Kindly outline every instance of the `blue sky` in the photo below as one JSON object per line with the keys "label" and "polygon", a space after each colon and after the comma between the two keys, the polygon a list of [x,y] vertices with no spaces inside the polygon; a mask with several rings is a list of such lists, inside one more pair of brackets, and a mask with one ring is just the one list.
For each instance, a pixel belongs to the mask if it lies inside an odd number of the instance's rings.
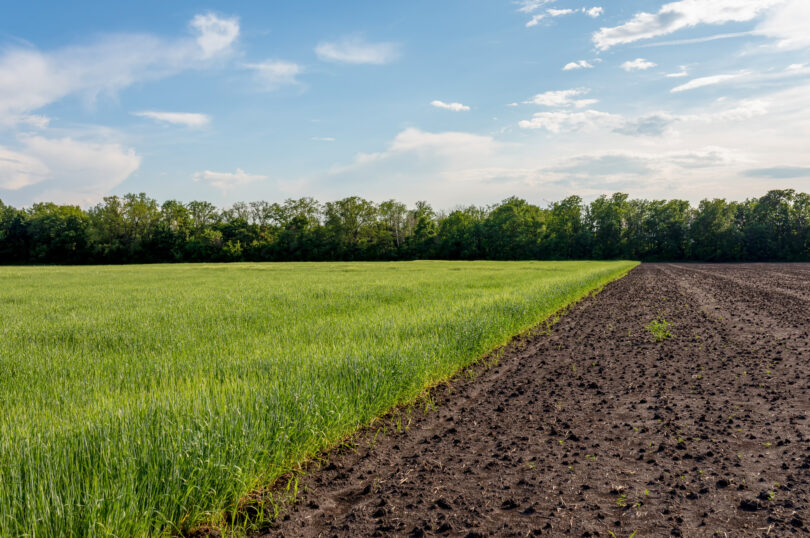
{"label": "blue sky", "polygon": [[572,0],[410,0],[406,2],[18,2],[4,6],[0,29],[0,199],[19,206],[45,200],[90,206],[106,195],[143,191],[159,199],[206,199],[224,207],[236,201],[311,196],[323,201],[356,194],[375,200],[429,201],[437,207],[492,203],[515,194],[542,205],[574,193],[588,198],[619,190],[644,198],[747,198],[782,186],[810,192],[810,2],[803,0],[576,1]]}

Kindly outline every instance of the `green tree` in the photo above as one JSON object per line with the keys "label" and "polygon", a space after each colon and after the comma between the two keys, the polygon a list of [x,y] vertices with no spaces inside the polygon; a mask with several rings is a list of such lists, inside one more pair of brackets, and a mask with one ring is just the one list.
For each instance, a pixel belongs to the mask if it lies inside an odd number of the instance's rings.
{"label": "green tree", "polygon": [[64,263],[68,264],[87,263],[87,234],[89,222],[88,215],[77,206],[58,205],[51,203],[37,203],[30,209],[27,227],[31,243],[30,260],[37,263]]}
{"label": "green tree", "polygon": [[716,262],[741,260],[743,255],[742,244],[742,236],[737,225],[738,203],[728,203],[723,199],[704,199],[700,203],[690,224],[686,254],[690,259]]}
{"label": "green tree", "polygon": [[6,205],[0,199],[0,264],[5,263],[24,263],[29,261],[28,215],[25,211],[19,210],[13,207]]}
{"label": "green tree", "polygon": [[486,217],[486,211],[473,205],[450,212],[446,217],[439,219],[438,230],[436,236],[436,256],[443,259],[481,259],[485,257],[484,242],[484,221]]}
{"label": "green tree", "polygon": [[681,260],[685,258],[687,249],[688,237],[692,215],[691,207],[687,201],[679,200],[661,201],[653,201],[649,206],[648,223],[651,241],[650,250],[642,259],[657,260]]}
{"label": "green tree", "polygon": [[324,223],[331,247],[336,259],[347,260],[356,260],[365,259],[375,235],[375,225],[377,221],[377,208],[373,203],[359,197],[353,196],[333,202],[326,202],[324,210]]}
{"label": "green tree", "polygon": [[414,209],[408,211],[406,219],[404,258],[428,259],[435,256],[436,238],[438,231],[436,220],[436,214],[430,204],[424,201],[418,201],[415,205]]}
{"label": "green tree", "polygon": [[622,193],[615,193],[609,198],[603,195],[592,202],[589,207],[587,219],[592,235],[592,246],[591,257],[598,259],[614,259],[622,257],[624,253],[623,232],[625,215],[628,206],[627,201],[629,195]]}
{"label": "green tree", "polygon": [[540,208],[516,197],[512,197],[505,200],[488,213],[483,223],[484,235],[483,241],[485,246],[483,250],[489,259],[509,260],[530,259],[538,257],[540,250],[540,241],[544,232],[545,214]]}
{"label": "green tree", "polygon": [[389,257],[398,257],[403,249],[408,229],[407,224],[408,210],[405,204],[392,200],[388,200],[379,204],[378,212],[382,229],[380,236],[381,240],[387,242],[392,242],[394,249],[386,249],[389,253]]}
{"label": "green tree", "polygon": [[582,199],[578,196],[570,196],[559,202],[553,203],[547,213],[545,232],[545,236],[541,244],[544,257],[555,259],[577,259],[587,256],[587,237],[585,233]]}

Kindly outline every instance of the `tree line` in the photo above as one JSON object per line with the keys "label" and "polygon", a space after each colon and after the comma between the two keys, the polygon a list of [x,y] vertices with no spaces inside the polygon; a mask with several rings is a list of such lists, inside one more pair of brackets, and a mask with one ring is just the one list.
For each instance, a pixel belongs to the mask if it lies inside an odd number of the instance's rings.
{"label": "tree line", "polygon": [[394,200],[376,203],[354,196],[322,204],[311,198],[290,199],[282,203],[257,202],[237,203],[225,210],[203,201],[182,202],[170,200],[161,204],[143,193],[108,197],[87,211],[77,206],[41,202],[20,210],[0,202],[0,264],[72,264],[228,261],[313,261],[455,259],[521,260],[530,259],[632,259],[648,261],[810,261],[810,195],[792,190],[772,190],[763,196],[738,202],[723,199],[703,200],[695,207],[682,200],[639,200],[622,193],[603,195],[587,204],[576,195],[542,208],[515,196],[488,207],[469,206],[438,213],[427,202],[418,202],[411,208]]}

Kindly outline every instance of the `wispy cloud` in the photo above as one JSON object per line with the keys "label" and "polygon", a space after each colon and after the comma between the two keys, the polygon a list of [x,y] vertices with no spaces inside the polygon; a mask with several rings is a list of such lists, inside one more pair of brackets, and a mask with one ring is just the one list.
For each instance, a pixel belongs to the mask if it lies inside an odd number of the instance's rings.
{"label": "wispy cloud", "polygon": [[711,86],[747,77],[750,73],[746,71],[736,73],[713,75],[693,79],[686,83],[671,89],[671,92],[674,93],[691,90],[708,86]]}
{"label": "wispy cloud", "polygon": [[798,49],[810,47],[810,31],[808,31],[807,22],[810,18],[810,3],[806,0],[786,0],[782,6],[771,11],[762,23],[756,29],[754,33],[776,39],[776,46],[780,49]]}
{"label": "wispy cloud", "polygon": [[430,104],[434,107],[457,112],[462,111],[469,111],[470,107],[458,102],[447,103],[439,100],[434,100]]}
{"label": "wispy cloud", "polygon": [[589,69],[595,67],[591,63],[586,60],[581,60],[579,61],[571,62],[566,64],[561,70],[565,71],[584,69]]}
{"label": "wispy cloud", "polygon": [[545,5],[553,2],[556,0],[521,0],[517,2],[520,7],[518,9],[519,12],[527,13],[531,13],[539,9]]}
{"label": "wispy cloud", "polygon": [[668,46],[677,46],[691,44],[696,44],[714,41],[718,40],[735,38],[755,35],[755,31],[746,31],[744,32],[739,32],[718,34],[696,38],[662,41],[637,45],[640,48],[646,48]]}
{"label": "wispy cloud", "polygon": [[[531,19],[526,23],[525,27],[533,27],[538,25],[543,20],[549,17],[553,18],[565,16],[577,13],[582,13],[587,15],[592,18],[597,18],[603,14],[603,7],[598,7],[586,8],[580,8],[576,9],[566,8],[561,9],[549,8],[543,13],[533,15]],[[532,13],[544,5],[543,3],[537,4],[531,4],[532,9],[521,9],[518,11],[523,11],[528,13]]]}
{"label": "wispy cloud", "polygon": [[751,169],[745,171],[744,174],[749,177],[762,178],[782,179],[797,178],[810,178],[810,166],[778,166],[774,167]]}
{"label": "wispy cloud", "polygon": [[193,175],[194,182],[206,182],[219,189],[226,191],[238,186],[253,182],[267,179],[266,175],[249,174],[238,167],[235,172],[216,172],[208,170],[197,172]]}
{"label": "wispy cloud", "polygon": [[590,91],[581,87],[576,89],[549,91],[536,95],[531,99],[523,103],[526,104],[533,104],[550,107],[568,107],[583,108],[599,102],[595,99],[575,99],[575,97],[585,95]]}
{"label": "wispy cloud", "polygon": [[810,73],[810,66],[803,64],[792,64],[783,69],[778,69],[761,72],[745,70],[729,73],[706,76],[693,79],[686,83],[673,88],[671,92],[675,93],[710,86],[728,83],[729,82],[737,82],[751,84],[759,82],[780,80],[783,79],[807,77]]}
{"label": "wispy cloud", "polygon": [[613,129],[613,132],[629,136],[662,136],[667,130],[677,120],[672,114],[657,113],[626,121],[619,126]]}
{"label": "wispy cloud", "polygon": [[355,64],[371,64],[380,65],[389,63],[397,59],[400,54],[400,47],[398,43],[386,42],[371,43],[358,36],[350,36],[334,42],[322,42],[317,45],[315,52],[322,61]]}
{"label": "wispy cloud", "polygon": [[688,70],[686,66],[680,66],[680,71],[669,73],[664,76],[667,78],[682,78],[688,76]]}
{"label": "wispy cloud", "polygon": [[546,18],[546,14],[537,14],[532,17],[525,25],[527,28],[533,27],[538,25],[540,21]]}
{"label": "wispy cloud", "polygon": [[390,146],[389,152],[401,152],[424,151],[435,152],[447,155],[464,155],[472,153],[481,154],[489,153],[497,147],[498,143],[491,137],[462,132],[449,131],[436,133],[428,132],[413,128],[409,128],[398,134]]}
{"label": "wispy cloud", "polygon": [[35,157],[29,154],[13,151],[7,148],[0,146],[0,189],[13,190],[17,190],[39,182],[48,177],[51,172],[47,165]]}
{"label": "wispy cloud", "polygon": [[229,49],[239,35],[240,29],[238,18],[223,18],[208,12],[207,14],[199,14],[194,17],[190,23],[190,27],[197,33],[197,37],[196,41],[202,51],[204,58],[210,58],[216,56]]}
{"label": "wispy cloud", "polygon": [[657,13],[640,12],[627,22],[618,26],[602,28],[592,35],[593,41],[599,50],[605,50],[614,46],[657,37],[673,33],[679,30],[703,24],[721,24],[731,22],[743,22],[752,20],[774,6],[784,4],[785,0],[728,0],[708,1],[681,0],[664,4]]}
{"label": "wispy cloud", "polygon": [[263,89],[272,91],[286,85],[291,85],[300,84],[297,78],[303,71],[303,67],[295,63],[291,62],[275,60],[268,60],[264,62],[244,64],[244,67],[254,71],[257,80]]}
{"label": "wispy cloud", "polygon": [[27,117],[30,113],[73,94],[83,94],[89,101],[101,94],[112,94],[137,82],[167,77],[184,70],[205,67],[213,60],[230,54],[239,34],[239,22],[237,18],[223,18],[210,13],[193,17],[189,27],[194,36],[190,38],[165,39],[145,34],[115,34],[100,38],[88,45],[67,47],[44,53],[32,48],[8,47],[0,55],[0,124]]}
{"label": "wispy cloud", "polygon": [[559,133],[563,131],[574,131],[593,128],[598,126],[607,125],[617,125],[621,122],[621,117],[616,115],[595,110],[573,111],[563,110],[565,111],[543,112],[535,113],[530,120],[523,120],[518,123],[519,127],[526,129],[545,129],[553,133]]}
{"label": "wispy cloud", "polygon": [[629,72],[631,71],[646,70],[650,68],[655,67],[657,64],[653,62],[646,60],[642,58],[636,58],[635,60],[623,62],[620,67],[624,70]]}
{"label": "wispy cloud", "polygon": [[161,122],[185,126],[191,128],[200,128],[210,124],[210,116],[199,113],[184,113],[174,112],[152,111],[142,111],[133,113],[133,115],[152,119]]}
{"label": "wispy cloud", "polygon": [[572,9],[557,9],[551,8],[547,10],[547,14],[552,17],[556,17],[563,16],[571,14],[576,11]]}
{"label": "wispy cloud", "polygon": [[87,142],[68,137],[62,138],[48,138],[41,136],[22,136],[21,140],[22,150],[14,151],[0,146],[0,189],[17,190],[36,184],[44,185],[43,190],[37,195],[38,199],[66,203],[88,203],[97,201],[105,193],[122,182],[140,167],[141,159],[133,149],[125,149],[120,144]]}

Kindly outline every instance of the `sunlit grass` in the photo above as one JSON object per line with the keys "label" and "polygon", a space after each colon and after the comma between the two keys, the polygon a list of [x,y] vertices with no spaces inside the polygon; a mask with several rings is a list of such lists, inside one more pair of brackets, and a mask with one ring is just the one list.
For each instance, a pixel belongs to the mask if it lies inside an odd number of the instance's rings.
{"label": "sunlit grass", "polygon": [[201,522],[215,521],[247,493],[270,482],[294,462],[330,445],[394,405],[415,397],[421,390],[633,267],[633,262],[401,262],[397,263],[219,264],[100,267],[0,267],[0,536],[152,535],[187,529]]}

